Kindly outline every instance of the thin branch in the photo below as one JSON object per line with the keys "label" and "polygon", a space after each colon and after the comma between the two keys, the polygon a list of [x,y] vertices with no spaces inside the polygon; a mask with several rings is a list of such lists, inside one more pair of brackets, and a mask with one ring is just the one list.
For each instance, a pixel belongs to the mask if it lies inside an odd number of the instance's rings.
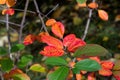
{"label": "thin branch", "polygon": [[34,2],[35,7],[38,14],[39,19],[40,18],[42,25],[43,29],[44,27],[45,32],[49,33],[48,32],[44,22],[42,17],[40,13],[41,13],[38,7],[38,5],[36,1],[37,0],[33,0]]}
{"label": "thin branch", "polygon": [[56,10],[56,9],[59,5],[58,3],[54,8],[49,11],[45,16],[46,17],[52,12],[55,10]]}
{"label": "thin branch", "polygon": [[19,43],[23,42],[22,41],[22,33],[24,26],[26,15],[29,3],[29,0],[26,0],[24,11],[23,17],[20,25],[21,27],[20,26],[19,38]]}
{"label": "thin branch", "polygon": [[6,14],[6,28],[7,32],[8,44],[8,50],[9,56],[12,60],[11,49],[11,42],[10,37],[9,26],[9,22],[8,24],[9,20],[9,16],[10,15]]}
{"label": "thin branch", "polygon": [[[9,24],[20,27],[20,25],[12,22],[8,22]],[[6,21],[4,20],[0,20],[0,22],[6,23]]]}
{"label": "thin branch", "polygon": [[[92,13],[93,9],[89,9],[89,14],[87,22],[85,27],[84,34],[82,38],[82,40],[86,40],[85,39],[87,35],[90,23],[92,15]],[[94,2],[95,2],[95,0],[91,1]]]}

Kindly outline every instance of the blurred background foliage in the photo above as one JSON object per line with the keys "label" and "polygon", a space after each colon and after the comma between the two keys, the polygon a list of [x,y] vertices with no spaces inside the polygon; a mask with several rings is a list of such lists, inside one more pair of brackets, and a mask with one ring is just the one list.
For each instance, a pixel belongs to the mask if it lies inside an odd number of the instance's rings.
{"label": "blurred background foliage", "polygon": [[[87,36],[85,40],[88,43],[94,43],[99,44],[103,46],[108,49],[111,53],[120,53],[120,4],[119,6],[120,2],[119,0],[96,0],[96,1],[99,5],[99,9],[102,9],[107,11],[109,15],[109,20],[107,21],[103,21],[98,17],[97,10],[93,10],[93,12],[89,29]],[[40,10],[45,21],[49,18],[53,18],[60,21],[65,25],[66,31],[65,35],[70,34],[68,33],[73,33],[77,35],[77,37],[82,37],[85,27],[88,17],[88,13],[89,9],[87,8],[79,8],[75,0],[37,0],[37,2],[39,5]],[[31,11],[27,13],[27,15],[25,25],[23,33],[24,34],[23,37],[24,39],[24,36],[30,33],[37,34],[39,33],[41,28],[41,24],[39,18],[36,16],[38,15],[36,11],[35,12],[35,7],[33,3],[33,0],[30,0],[29,6],[28,10]],[[15,23],[20,24],[23,15],[23,11],[25,3],[26,0],[17,0],[17,4],[14,6],[15,12],[15,14],[14,15],[10,17],[10,21]],[[0,21],[0,36],[1,46],[3,45],[1,41],[6,42],[8,41],[5,41],[5,37],[3,36],[7,35],[5,33],[5,23]],[[17,41],[17,37],[18,38],[16,33],[18,32],[19,28],[18,26],[10,25],[11,29],[11,35],[14,42]],[[41,44],[39,44],[35,43],[36,47],[32,48],[31,52],[37,53],[38,50],[39,52],[39,46],[41,46]],[[46,16],[46,14],[54,8],[58,3],[59,5],[56,9],[51,12]],[[5,16],[1,15],[0,16],[0,20],[5,20]],[[87,0],[87,3],[91,2],[91,0]],[[32,47],[32,45],[28,46],[31,47]]]}

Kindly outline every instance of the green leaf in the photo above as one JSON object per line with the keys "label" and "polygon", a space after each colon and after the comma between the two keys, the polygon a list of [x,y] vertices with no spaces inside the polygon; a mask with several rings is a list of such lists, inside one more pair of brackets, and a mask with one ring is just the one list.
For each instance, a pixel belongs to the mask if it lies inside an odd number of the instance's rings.
{"label": "green leaf", "polygon": [[29,64],[29,62],[31,62],[33,58],[33,56],[31,55],[26,55],[22,56],[18,64],[19,69],[20,68],[23,68]]}
{"label": "green leaf", "polygon": [[95,44],[88,44],[84,46],[83,46],[76,50],[75,54],[74,52],[74,57],[80,57],[84,55],[85,56],[104,56],[108,53],[109,53],[105,48],[99,45]]}
{"label": "green leaf", "polygon": [[6,55],[7,54],[7,50],[5,48],[1,47],[0,48],[0,56]]}
{"label": "green leaf", "polygon": [[13,68],[13,61],[12,60],[8,58],[3,58],[5,59],[0,60],[1,67],[3,71],[8,72]]}
{"label": "green leaf", "polygon": [[63,59],[59,57],[52,57],[48,58],[45,60],[45,64],[54,66],[55,65],[61,66],[62,65],[67,65],[67,62]]}
{"label": "green leaf", "polygon": [[17,45],[13,45],[11,49],[11,52],[16,52],[24,49],[26,47],[22,44],[15,44]]}
{"label": "green leaf", "polygon": [[88,71],[92,72],[90,71],[99,71],[97,70],[101,69],[101,67],[99,63],[94,60],[89,59],[85,59],[80,61],[75,64],[73,69],[74,73],[76,73],[80,72],[80,70]]}
{"label": "green leaf", "polygon": [[81,4],[86,2],[86,0],[76,0],[77,2]]}
{"label": "green leaf", "polygon": [[20,74],[15,74],[11,77],[15,80],[30,80],[29,76],[25,75],[27,74],[22,73]]}
{"label": "green leaf", "polygon": [[51,73],[49,73],[47,77],[48,79],[49,80],[66,80],[66,78],[69,72],[69,68],[64,66],[62,67],[61,67],[55,71]]}
{"label": "green leaf", "polygon": [[30,68],[30,70],[37,72],[45,72],[45,68],[43,67],[39,64],[33,64]]}

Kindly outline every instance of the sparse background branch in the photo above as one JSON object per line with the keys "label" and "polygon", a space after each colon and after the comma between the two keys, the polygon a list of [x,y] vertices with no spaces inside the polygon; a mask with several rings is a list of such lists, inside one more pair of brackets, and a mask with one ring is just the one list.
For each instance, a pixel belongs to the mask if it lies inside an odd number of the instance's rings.
{"label": "sparse background branch", "polygon": [[[87,35],[90,23],[92,15],[93,9],[89,9],[89,14],[85,28],[84,33],[82,37],[82,40],[86,40],[85,39]],[[94,2],[95,2],[95,0],[91,1]]]}

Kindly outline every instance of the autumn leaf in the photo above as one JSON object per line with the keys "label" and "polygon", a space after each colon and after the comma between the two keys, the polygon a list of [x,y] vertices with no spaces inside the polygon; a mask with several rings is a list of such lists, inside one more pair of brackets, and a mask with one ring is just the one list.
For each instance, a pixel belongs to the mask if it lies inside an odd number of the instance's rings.
{"label": "autumn leaf", "polygon": [[14,9],[10,8],[8,9],[3,9],[2,12],[3,15],[8,14],[9,15],[13,15],[15,13]]}
{"label": "autumn leaf", "polygon": [[34,35],[32,34],[27,35],[24,39],[23,44],[26,45],[32,44],[35,40],[36,39]]}
{"label": "autumn leaf", "polygon": [[112,75],[112,71],[111,70],[102,68],[103,69],[99,70],[99,74],[103,76],[108,76]]}
{"label": "autumn leaf", "polygon": [[54,19],[48,19],[46,22],[46,26],[52,26],[55,22],[56,24],[56,20]]}
{"label": "autumn leaf", "polygon": [[63,37],[65,30],[64,26],[61,22],[57,22],[53,24],[52,27],[52,31],[57,37],[62,38],[63,38]]}
{"label": "autumn leaf", "polygon": [[9,7],[11,7],[15,5],[16,1],[17,0],[6,0],[6,5]]}
{"label": "autumn leaf", "polygon": [[89,73],[88,76],[88,80],[96,80],[95,75],[95,73],[93,72],[91,73]]}
{"label": "autumn leaf", "polygon": [[40,51],[40,55],[41,53],[42,55],[50,57],[55,56],[61,56],[65,53],[64,52],[62,49],[51,46],[48,46],[44,47],[44,50]]}
{"label": "autumn leaf", "polygon": [[80,74],[76,74],[76,80],[82,80],[82,75]]}
{"label": "autumn leaf", "polygon": [[20,80],[30,80],[29,76],[27,74],[23,73],[23,71],[19,69],[15,69],[11,70],[9,73],[5,73],[3,76],[5,80],[11,80],[9,79]]}
{"label": "autumn leaf", "polygon": [[49,46],[53,46],[61,49],[63,48],[63,45],[61,41],[60,40],[49,35],[45,35],[41,36],[41,41],[49,45]]}
{"label": "autumn leaf", "polygon": [[75,52],[76,49],[82,46],[86,45],[86,43],[82,40],[78,38],[76,38],[70,45],[69,47],[68,45],[68,51],[73,52]]}
{"label": "autumn leaf", "polygon": [[0,0],[0,4],[5,4],[6,2],[6,0]]}
{"label": "autumn leaf", "polygon": [[112,69],[114,65],[113,62],[109,61],[101,61],[101,64],[102,68],[107,69]]}
{"label": "autumn leaf", "polygon": [[101,19],[105,21],[109,20],[108,19],[108,13],[106,11],[102,10],[98,10],[98,14]]}
{"label": "autumn leaf", "polygon": [[92,2],[88,4],[88,7],[93,9],[98,8],[98,4],[96,2]]}
{"label": "autumn leaf", "polygon": [[63,45],[67,47],[76,39],[76,36],[74,34],[70,34],[68,35],[65,37],[64,37],[63,41]]}

